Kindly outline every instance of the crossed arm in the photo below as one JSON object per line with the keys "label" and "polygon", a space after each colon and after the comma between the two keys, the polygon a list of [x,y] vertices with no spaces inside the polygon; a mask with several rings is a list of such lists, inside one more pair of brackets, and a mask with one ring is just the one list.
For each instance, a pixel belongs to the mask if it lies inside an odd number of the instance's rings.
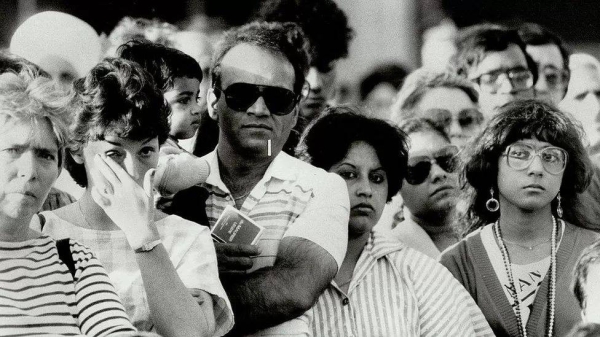
{"label": "crossed arm", "polygon": [[306,239],[298,237],[284,237],[280,243],[276,260],[273,266],[260,269],[250,274],[221,273],[221,279],[232,305],[236,321],[232,334],[248,334],[286,322],[301,315],[315,304],[320,295],[337,273],[337,264],[334,258],[322,247]]}

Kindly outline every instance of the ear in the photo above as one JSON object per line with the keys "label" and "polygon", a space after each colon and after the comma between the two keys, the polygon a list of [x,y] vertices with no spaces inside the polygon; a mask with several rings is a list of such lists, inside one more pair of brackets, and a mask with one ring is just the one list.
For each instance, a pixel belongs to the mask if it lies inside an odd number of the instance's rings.
{"label": "ear", "polygon": [[210,87],[212,88],[208,88],[206,100],[207,98],[207,107],[209,115],[213,120],[218,121],[218,115],[216,110],[219,99],[218,95],[215,92],[214,88]]}
{"label": "ear", "polygon": [[298,103],[292,112],[293,116],[292,123],[292,128],[294,128],[296,126],[299,116],[300,107]]}
{"label": "ear", "polygon": [[84,164],[83,154],[81,148],[80,150],[74,151],[72,151],[68,150],[70,155],[77,164]]}

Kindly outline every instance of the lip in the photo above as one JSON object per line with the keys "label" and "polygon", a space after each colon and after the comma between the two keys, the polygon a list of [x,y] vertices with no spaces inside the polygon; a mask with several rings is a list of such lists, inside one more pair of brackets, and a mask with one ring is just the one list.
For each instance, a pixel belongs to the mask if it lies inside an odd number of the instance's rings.
{"label": "lip", "polygon": [[271,130],[273,129],[269,126],[265,124],[247,124],[243,126],[243,128],[260,129]]}
{"label": "lip", "polygon": [[27,196],[32,198],[37,199],[37,197],[34,193],[27,191],[15,191],[11,193],[18,194],[19,194]]}
{"label": "lip", "polygon": [[530,184],[522,188],[525,188],[523,189],[536,190],[545,191],[545,188],[542,186],[538,184]]}
{"label": "lip", "polygon": [[374,207],[370,204],[366,203],[359,203],[351,208],[352,211],[355,211],[361,213],[371,213],[375,211]]}
{"label": "lip", "polygon": [[434,190],[430,195],[431,196],[432,196],[440,192],[446,191],[449,190],[454,190],[455,188],[454,186],[450,185],[442,185]]}

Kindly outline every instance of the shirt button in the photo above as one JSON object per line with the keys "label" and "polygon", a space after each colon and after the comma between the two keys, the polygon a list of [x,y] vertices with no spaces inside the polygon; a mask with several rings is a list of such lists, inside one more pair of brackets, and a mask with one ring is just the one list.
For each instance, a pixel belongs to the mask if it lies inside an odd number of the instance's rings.
{"label": "shirt button", "polygon": [[349,304],[349,300],[348,298],[344,298],[342,302],[342,303],[344,306]]}

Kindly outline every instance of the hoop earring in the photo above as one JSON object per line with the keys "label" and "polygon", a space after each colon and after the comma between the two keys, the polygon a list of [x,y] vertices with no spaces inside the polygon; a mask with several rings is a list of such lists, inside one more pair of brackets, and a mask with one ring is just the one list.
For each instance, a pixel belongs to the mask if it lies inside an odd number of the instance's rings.
{"label": "hoop earring", "polygon": [[492,187],[490,190],[491,197],[488,199],[485,205],[488,211],[493,212],[491,213],[498,211],[499,207],[499,203],[497,199],[494,198],[494,191]]}
{"label": "hoop earring", "polygon": [[556,213],[557,211],[557,216],[560,218],[562,218],[563,214],[563,210],[561,204],[561,199],[560,190],[556,197],[557,199],[557,208]]}

